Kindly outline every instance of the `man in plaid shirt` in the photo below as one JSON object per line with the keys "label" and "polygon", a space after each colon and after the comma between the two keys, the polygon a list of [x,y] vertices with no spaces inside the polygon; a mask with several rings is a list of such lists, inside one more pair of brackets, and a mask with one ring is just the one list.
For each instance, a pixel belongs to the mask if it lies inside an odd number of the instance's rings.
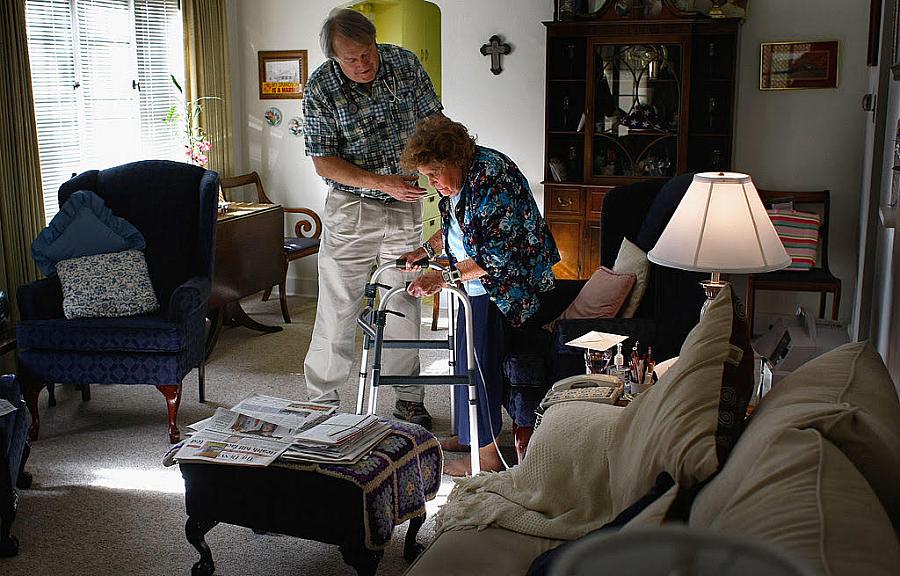
{"label": "man in plaid shirt", "polygon": [[[317,172],[330,185],[323,215],[324,230],[318,258],[319,289],[315,324],[304,368],[309,396],[311,400],[338,402],[337,388],[346,382],[352,371],[357,315],[372,265],[394,260],[421,245],[423,189],[417,186],[417,176],[400,173],[399,158],[406,141],[420,120],[441,112],[442,106],[423,67],[412,52],[396,46],[375,43],[375,28],[360,12],[342,9],[333,11],[323,25],[319,40],[328,60],[310,75],[303,100],[306,155],[311,156]],[[391,315],[385,327],[385,339],[419,339],[420,315],[419,302],[404,295],[393,298],[391,307],[405,315],[401,318]],[[424,390],[421,386],[398,387],[394,416],[430,428],[431,417],[423,405]],[[385,350],[383,360],[384,375],[415,375],[419,372],[418,350]],[[395,287],[406,283],[402,272],[386,272],[380,280]]]}

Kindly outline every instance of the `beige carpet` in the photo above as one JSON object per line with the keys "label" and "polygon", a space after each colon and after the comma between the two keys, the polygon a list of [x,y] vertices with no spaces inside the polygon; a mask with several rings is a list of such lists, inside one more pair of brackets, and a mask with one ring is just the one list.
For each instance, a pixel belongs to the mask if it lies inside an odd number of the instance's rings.
{"label": "beige carpet", "polygon": [[[92,400],[85,403],[71,386],[57,386],[58,406],[49,409],[45,394],[40,398],[41,438],[34,444],[28,466],[36,481],[30,490],[20,491],[20,507],[12,530],[22,544],[19,557],[0,560],[0,574],[10,576],[163,575],[188,574],[198,555],[184,537],[183,483],[177,467],[163,468],[160,457],[167,451],[165,405],[162,395],[152,386],[92,386]],[[263,334],[242,328],[226,328],[206,368],[207,404],[198,403],[196,370],[186,378],[179,419],[180,427],[211,415],[217,406],[229,407],[251,392],[294,398],[307,398],[302,370],[315,310],[315,300],[291,297],[292,323],[279,333]],[[207,536],[220,575],[276,575],[299,574],[334,575],[355,573],[342,560],[337,547],[285,536],[257,535],[245,528],[219,524]],[[427,390],[426,403],[434,418],[436,435],[444,436],[450,431],[448,387],[434,387]],[[397,527],[377,573],[382,576],[402,574],[407,566],[401,555],[406,526]],[[263,304],[253,299],[244,305],[253,318],[263,323],[282,325],[277,299]],[[446,351],[421,351],[423,373],[446,373]],[[352,378],[342,389],[342,410],[354,410],[357,381]],[[393,391],[385,389],[380,392],[378,414],[389,415],[394,401]],[[425,303],[423,334],[446,338],[446,331],[430,332],[430,303]],[[440,497],[429,506],[429,518],[448,492],[452,482],[445,476]],[[434,530],[430,518],[420,533],[420,541],[428,542]],[[501,445],[511,445],[509,420],[505,420]],[[297,493],[296,498],[314,497]]]}

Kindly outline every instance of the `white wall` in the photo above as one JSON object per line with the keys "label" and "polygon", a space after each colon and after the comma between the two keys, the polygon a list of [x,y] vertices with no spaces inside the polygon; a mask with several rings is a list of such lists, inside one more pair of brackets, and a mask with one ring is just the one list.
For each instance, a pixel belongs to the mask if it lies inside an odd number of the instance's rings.
{"label": "white wall", "polygon": [[[831,268],[844,282],[842,317],[849,318],[855,283],[859,192],[866,116],[859,105],[865,86],[865,53],[868,12],[845,0],[792,1],[754,0],[742,31],[734,168],[750,173],[759,187],[793,189],[832,189],[833,198],[831,237]],[[443,47],[443,100],[447,115],[462,122],[477,134],[480,143],[503,151],[516,161],[530,182],[538,202],[542,206],[545,29],[541,22],[552,19],[554,0],[432,0],[441,8]],[[237,154],[239,171],[258,170],[272,199],[287,205],[323,208],[326,187],[304,154],[303,140],[287,133],[288,119],[301,113],[299,100],[258,100],[257,50],[308,49],[311,70],[325,61],[316,41],[320,24],[339,0],[237,0],[232,37],[237,44],[232,65],[241,100],[235,105],[242,148]],[[758,91],[759,43],[765,40],[840,40],[840,82],[837,90]],[[514,48],[503,60],[503,73],[496,76],[489,71],[489,60],[478,51],[492,34],[498,34]],[[310,257],[291,266],[289,290],[305,294],[315,293],[315,262]],[[759,295],[759,309],[791,311],[792,301]],[[280,127],[270,127],[261,119],[266,107],[279,106],[285,119]],[[814,296],[804,302],[817,306]]]}
{"label": "white wall", "polygon": [[[531,183],[539,204],[542,205],[543,117],[545,31],[541,22],[552,19],[554,0],[495,0],[488,2],[477,0],[434,0],[441,9],[442,27],[443,101],[447,115],[466,124],[477,135],[480,143],[501,150],[517,162]],[[318,46],[318,30],[330,9],[344,3],[339,0],[237,0],[233,27],[230,34],[237,47],[232,53],[233,82],[239,82],[240,101],[234,104],[239,121],[235,126],[243,145],[237,155],[237,172],[259,171],[271,199],[287,206],[306,206],[322,211],[327,188],[305,155],[303,141],[288,134],[287,124],[291,117],[301,113],[301,100],[259,100],[257,83],[257,50],[308,49],[311,71],[325,60]],[[289,292],[312,294],[316,291],[314,258],[307,258],[293,264],[289,276]],[[490,59],[480,54],[479,49],[492,34],[498,34],[513,46],[513,53],[503,58],[503,73],[496,76],[490,72]],[[263,114],[268,106],[277,106],[285,118],[279,127],[270,127],[263,121]]]}
{"label": "white wall", "polygon": [[[749,5],[748,20],[742,25],[734,168],[751,175],[759,188],[794,190],[831,190],[830,268],[842,281],[843,294],[840,315],[847,322],[852,314],[857,265],[859,198],[862,178],[866,123],[871,117],[862,110],[860,103],[867,86],[866,58],[868,14],[862,3],[843,0],[788,1],[780,0],[753,0]],[[839,40],[839,81],[837,89],[765,91],[758,90],[760,42],[801,40]],[[818,296],[800,297],[757,293],[757,310],[790,313],[797,303],[803,303],[818,313]]]}

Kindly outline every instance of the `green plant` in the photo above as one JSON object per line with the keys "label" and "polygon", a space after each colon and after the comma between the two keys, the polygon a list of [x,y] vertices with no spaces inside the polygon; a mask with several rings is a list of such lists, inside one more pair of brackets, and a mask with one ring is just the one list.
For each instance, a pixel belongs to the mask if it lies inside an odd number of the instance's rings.
{"label": "green plant", "polygon": [[183,110],[179,111],[179,105],[171,106],[164,120],[165,124],[171,127],[181,136],[185,149],[185,154],[189,159],[190,163],[200,166],[206,166],[209,160],[207,153],[211,148],[211,144],[199,123],[199,115],[203,112],[203,100],[222,100],[217,97],[202,97],[192,100],[184,100],[184,91],[174,76],[170,74],[170,79],[178,91],[183,102]]}

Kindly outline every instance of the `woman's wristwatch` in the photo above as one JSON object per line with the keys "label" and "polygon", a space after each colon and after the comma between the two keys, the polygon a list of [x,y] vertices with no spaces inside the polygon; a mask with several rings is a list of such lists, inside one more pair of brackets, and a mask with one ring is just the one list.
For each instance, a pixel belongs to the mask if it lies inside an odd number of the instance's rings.
{"label": "woman's wristwatch", "polygon": [[424,241],[421,246],[426,253],[427,257],[431,260],[435,259],[436,255],[436,251],[428,241]]}
{"label": "woman's wristwatch", "polygon": [[449,285],[457,284],[456,283],[461,281],[461,274],[459,270],[455,268],[443,270],[441,273],[443,281]]}

